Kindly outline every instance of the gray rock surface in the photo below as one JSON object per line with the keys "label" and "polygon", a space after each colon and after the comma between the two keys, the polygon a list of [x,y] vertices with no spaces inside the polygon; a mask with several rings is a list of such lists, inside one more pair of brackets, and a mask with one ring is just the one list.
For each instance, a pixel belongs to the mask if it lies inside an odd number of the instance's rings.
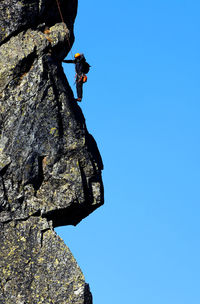
{"label": "gray rock surface", "polygon": [[[88,133],[82,111],[75,101],[73,94],[63,71],[61,62],[69,51],[74,39],[73,26],[77,10],[77,0],[60,1],[65,23],[60,22],[60,18],[56,4],[56,0],[1,0],[0,11],[0,223],[1,227],[0,244],[1,251],[0,260],[3,275],[0,279],[1,284],[0,303],[67,303],[90,304],[92,300],[88,286],[84,281],[82,274],[68,249],[54,233],[52,228],[63,225],[75,225],[97,208],[103,204],[103,187],[101,175],[103,164],[94,138]],[[38,286],[42,286],[43,281],[46,292],[43,296],[41,289],[33,290]],[[62,282],[61,273],[61,268],[65,274]],[[45,265],[39,264],[39,258],[43,261]],[[79,289],[74,282],[80,282]],[[50,275],[52,279],[52,288],[49,279]],[[33,254],[37,250],[37,257]],[[57,294],[54,290],[61,290]],[[66,284],[71,284],[69,289]]]}
{"label": "gray rock surface", "polygon": [[63,304],[69,304],[73,303],[80,304],[92,304],[92,297],[88,286],[85,282],[84,277],[82,273],[70,251],[64,243],[51,228],[47,220],[36,217],[30,217],[27,221],[13,221],[1,226],[0,242],[1,246],[0,255],[1,262],[0,291],[0,304],[33,304],[37,303],[52,304],[56,303]]}

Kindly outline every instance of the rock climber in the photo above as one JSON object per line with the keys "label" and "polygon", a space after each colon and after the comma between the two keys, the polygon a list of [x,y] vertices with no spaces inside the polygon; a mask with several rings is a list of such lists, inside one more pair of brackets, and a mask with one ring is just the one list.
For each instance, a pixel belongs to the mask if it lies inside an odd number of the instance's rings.
{"label": "rock climber", "polygon": [[75,77],[76,87],[77,93],[77,97],[76,101],[82,102],[83,92],[83,82],[84,84],[87,80],[87,76],[84,74],[87,74],[89,71],[90,65],[87,63],[85,58],[83,54],[77,53],[76,53],[74,57],[76,59],[72,60],[63,60],[64,63],[74,63],[75,65],[76,76]]}

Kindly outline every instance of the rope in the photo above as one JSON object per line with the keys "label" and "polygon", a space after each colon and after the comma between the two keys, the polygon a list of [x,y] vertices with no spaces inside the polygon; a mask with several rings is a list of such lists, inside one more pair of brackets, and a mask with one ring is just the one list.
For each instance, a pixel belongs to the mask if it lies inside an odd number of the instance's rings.
{"label": "rope", "polygon": [[[62,23],[66,26],[66,24],[65,24],[63,16],[60,5],[59,0],[56,0],[57,5],[58,9],[61,19]],[[66,35],[70,50],[72,58],[73,60],[74,57],[72,51],[72,49],[69,38],[69,34],[66,28]]]}

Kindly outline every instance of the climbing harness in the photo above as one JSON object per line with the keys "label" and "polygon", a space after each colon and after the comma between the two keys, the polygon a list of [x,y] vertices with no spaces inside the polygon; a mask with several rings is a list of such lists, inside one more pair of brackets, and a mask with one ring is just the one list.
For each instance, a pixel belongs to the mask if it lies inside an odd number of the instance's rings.
{"label": "climbing harness", "polygon": [[74,79],[74,85],[77,81],[78,83],[82,81],[84,83],[88,82],[87,81],[87,75],[84,74],[84,73],[80,76],[76,75],[78,74],[76,72]]}
{"label": "climbing harness", "polygon": [[[59,0],[56,0],[57,5],[58,9],[61,19],[62,23],[66,26],[66,24],[65,24],[63,16],[60,5]],[[72,49],[69,38],[69,34],[67,30],[67,27],[66,29],[66,35],[70,50],[71,55],[73,59],[73,56]]]}

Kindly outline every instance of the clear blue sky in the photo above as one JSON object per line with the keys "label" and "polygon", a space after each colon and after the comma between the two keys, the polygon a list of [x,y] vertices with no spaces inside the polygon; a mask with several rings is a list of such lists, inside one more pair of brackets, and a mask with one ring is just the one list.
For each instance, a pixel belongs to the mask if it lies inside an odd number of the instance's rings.
{"label": "clear blue sky", "polygon": [[[200,304],[200,298],[200,121],[199,117],[200,107],[200,39],[199,35],[200,25],[200,2],[193,0],[140,0],[108,1],[80,0],[78,14],[75,26],[76,41],[72,52],[83,52],[92,68],[88,75],[88,82],[84,87],[84,99],[80,105],[85,116],[88,129],[97,141],[105,166],[103,177],[105,189],[105,205],[84,220],[76,227],[62,227],[55,229],[70,248],[90,285],[95,304]],[[65,65],[65,72],[73,88],[74,66]]]}

